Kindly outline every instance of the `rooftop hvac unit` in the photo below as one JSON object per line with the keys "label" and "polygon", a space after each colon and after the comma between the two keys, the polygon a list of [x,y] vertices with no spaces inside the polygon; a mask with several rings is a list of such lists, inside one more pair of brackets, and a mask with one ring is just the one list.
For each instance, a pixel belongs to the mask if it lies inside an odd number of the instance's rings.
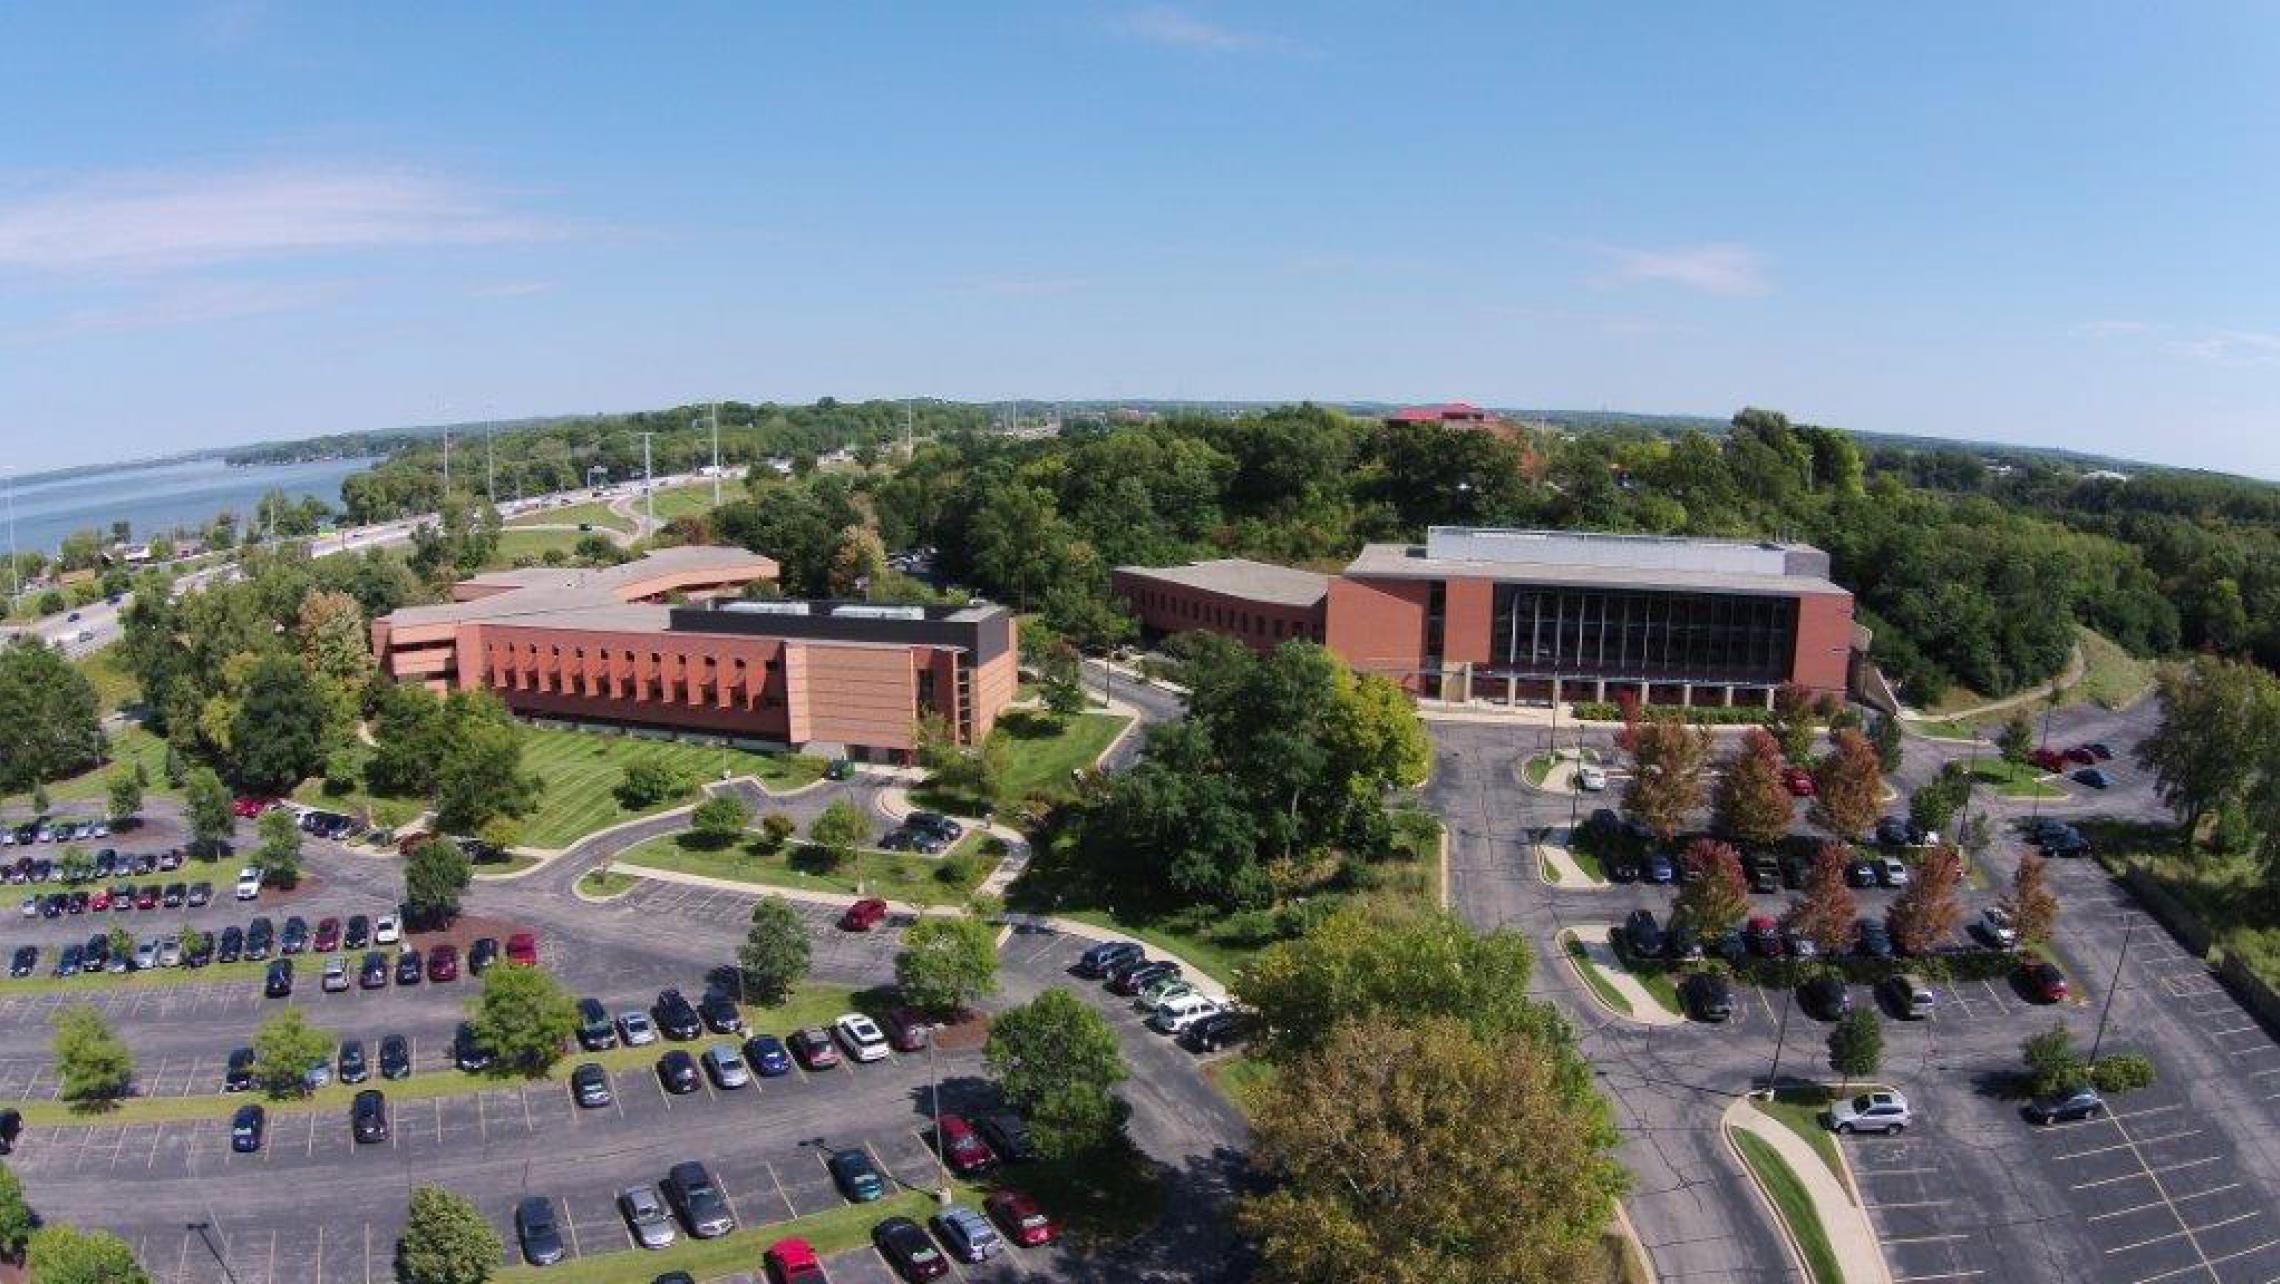
{"label": "rooftop hvac unit", "polygon": [[834,617],[861,619],[922,621],[927,617],[923,606],[898,606],[853,604],[839,606],[832,609],[831,613]]}
{"label": "rooftop hvac unit", "polygon": [[727,611],[759,615],[788,616],[807,616],[811,614],[809,602],[766,600],[737,600],[724,603],[720,609]]}

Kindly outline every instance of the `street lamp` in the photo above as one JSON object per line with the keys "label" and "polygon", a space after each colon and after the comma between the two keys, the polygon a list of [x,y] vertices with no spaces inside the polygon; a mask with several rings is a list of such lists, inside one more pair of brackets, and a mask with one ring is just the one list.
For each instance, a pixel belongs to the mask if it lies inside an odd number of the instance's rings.
{"label": "street lamp", "polygon": [[1784,985],[1784,1002],[1777,1030],[1777,1038],[1770,1065],[1765,1088],[1767,1099],[1771,1100],[1777,1091],[1778,1077],[1778,1068],[1782,1053],[1795,993],[1794,976],[1787,978],[1791,983]]}
{"label": "street lamp", "polygon": [[2133,915],[2126,924],[2119,955],[2102,1006],[2099,1020],[2087,1064],[2094,1069],[2098,1060],[2098,1055],[2107,1026],[2113,1000],[2118,990],[2122,971],[2137,922]]}

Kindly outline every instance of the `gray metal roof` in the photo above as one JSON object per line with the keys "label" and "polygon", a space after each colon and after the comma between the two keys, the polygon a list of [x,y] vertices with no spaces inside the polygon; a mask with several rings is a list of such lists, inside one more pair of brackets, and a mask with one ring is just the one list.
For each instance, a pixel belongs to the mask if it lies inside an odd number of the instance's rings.
{"label": "gray metal roof", "polygon": [[1424,545],[1374,544],[1366,546],[1344,573],[1357,578],[1469,578],[1550,585],[1795,595],[1847,593],[1828,579],[1828,554],[1808,545],[1607,534],[1451,527],[1434,527]]}
{"label": "gray metal roof", "polygon": [[1120,573],[1176,585],[1221,593],[1244,599],[1301,608],[1317,606],[1327,594],[1328,575],[1244,559],[1220,559],[1167,567],[1126,566],[1117,568]]}

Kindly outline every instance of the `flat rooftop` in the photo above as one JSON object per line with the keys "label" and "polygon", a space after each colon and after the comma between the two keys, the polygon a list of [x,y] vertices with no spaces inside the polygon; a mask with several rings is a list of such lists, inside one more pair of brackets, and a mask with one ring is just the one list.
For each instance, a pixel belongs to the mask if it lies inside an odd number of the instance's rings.
{"label": "flat rooftop", "polygon": [[1125,566],[1116,570],[1137,578],[1225,594],[1239,598],[1301,608],[1318,605],[1327,594],[1329,577],[1318,573],[1244,559],[1219,559],[1166,567]]}
{"label": "flat rooftop", "polygon": [[394,625],[406,626],[489,621],[630,631],[665,628],[665,606],[641,604],[634,599],[670,590],[675,577],[774,580],[779,569],[773,560],[740,548],[691,544],[661,549],[632,561],[605,568],[525,568],[478,575],[455,586],[455,592],[475,594],[460,601],[402,608],[388,617]]}
{"label": "flat rooftop", "polygon": [[1847,593],[1828,579],[1829,559],[1825,552],[1804,544],[1580,532],[1434,526],[1423,545],[1368,544],[1344,572],[1355,578],[1482,578],[1514,583],[1793,595]]}

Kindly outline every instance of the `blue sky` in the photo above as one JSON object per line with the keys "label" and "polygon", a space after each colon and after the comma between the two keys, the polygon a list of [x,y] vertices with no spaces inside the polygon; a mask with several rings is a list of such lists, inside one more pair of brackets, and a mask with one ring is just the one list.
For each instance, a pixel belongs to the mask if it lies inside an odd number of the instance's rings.
{"label": "blue sky", "polygon": [[1179,3],[295,6],[232,0],[205,5],[13,5],[0,23],[0,439],[20,469],[405,422],[656,406],[683,400],[889,396],[1391,399],[1722,414],[1750,402],[1836,425],[2077,447],[2279,477],[2280,143],[2270,87],[2280,81],[2280,14],[2263,5],[1406,5]]}

